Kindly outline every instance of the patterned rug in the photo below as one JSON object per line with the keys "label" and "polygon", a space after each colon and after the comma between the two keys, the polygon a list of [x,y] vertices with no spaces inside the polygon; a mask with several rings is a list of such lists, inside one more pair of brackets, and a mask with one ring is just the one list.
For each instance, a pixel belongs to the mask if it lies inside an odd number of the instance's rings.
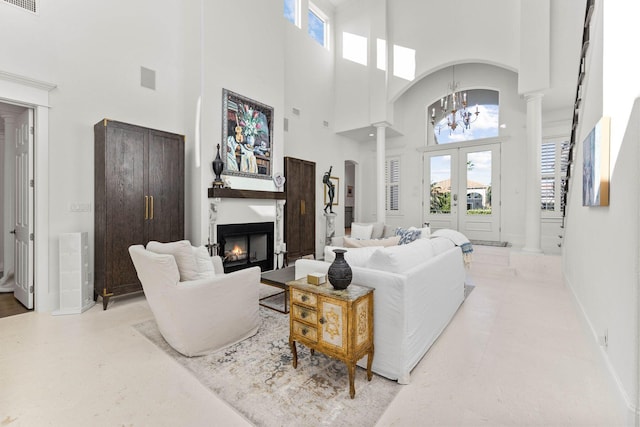
{"label": "patterned rug", "polygon": [[153,319],[134,325],[135,329],[189,370],[206,386],[250,421],[257,426],[373,426],[397,394],[401,386],[394,382],[374,374],[370,383],[366,379],[366,370],[357,367],[355,381],[356,394],[354,400],[349,397],[348,374],[345,364],[317,352],[312,356],[306,347],[298,344],[298,367],[294,370],[288,340],[289,328],[288,315],[260,307],[261,325],[256,335],[224,350],[205,356],[188,358],[173,350],[162,338]]}

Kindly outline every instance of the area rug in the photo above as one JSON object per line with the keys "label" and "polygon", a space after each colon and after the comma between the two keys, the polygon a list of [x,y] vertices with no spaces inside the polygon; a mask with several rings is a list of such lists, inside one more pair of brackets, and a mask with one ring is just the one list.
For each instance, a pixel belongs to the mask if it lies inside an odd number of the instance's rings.
{"label": "area rug", "polygon": [[186,368],[207,387],[229,404],[256,426],[374,426],[402,387],[395,382],[374,374],[370,383],[366,379],[366,370],[357,367],[355,381],[356,399],[349,398],[348,372],[344,363],[327,357],[316,351],[313,357],[305,346],[298,345],[298,368],[293,369],[291,352],[288,344],[289,324],[287,315],[260,307],[261,324],[258,334],[224,350],[201,357],[188,358],[173,350],[162,338],[153,319],[134,325],[135,329]]}

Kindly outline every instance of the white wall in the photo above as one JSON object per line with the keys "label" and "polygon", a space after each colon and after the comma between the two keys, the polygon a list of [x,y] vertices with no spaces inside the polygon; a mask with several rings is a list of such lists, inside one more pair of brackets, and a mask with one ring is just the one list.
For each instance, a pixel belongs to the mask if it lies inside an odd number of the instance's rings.
{"label": "white wall", "polygon": [[[338,119],[334,112],[334,103],[336,92],[340,90],[335,86],[334,65],[335,38],[329,51],[309,37],[305,28],[299,29],[286,21],[285,54],[285,98],[284,115],[288,120],[288,131],[284,133],[285,147],[284,152],[285,156],[314,161],[316,165],[316,256],[322,256],[325,243],[326,223],[323,215],[324,199],[323,175],[332,166],[332,175],[340,178],[340,188],[338,192],[338,205],[332,209],[337,213],[335,228],[339,230],[344,229],[345,183],[344,168],[345,159],[357,161],[363,156],[357,143],[335,133]],[[292,113],[295,107],[300,114]]]}
{"label": "white wall", "polygon": [[[34,15],[6,4],[0,4],[0,38],[12,41],[4,44],[2,70],[53,83],[58,87],[50,93],[49,132],[49,181],[36,183],[49,188],[49,266],[48,283],[35,283],[49,288],[50,301],[37,305],[45,310],[57,309],[58,271],[58,235],[68,232],[89,231],[92,243],[94,212],[70,213],[70,203],[93,203],[93,125],[104,118],[112,119],[184,134],[181,96],[183,84],[182,53],[183,38],[181,1],[169,1],[159,4],[147,1],[132,3],[119,0],[105,4],[64,1],[53,3],[42,2],[39,14]],[[157,89],[153,91],[140,86],[140,65],[156,70]]]}
{"label": "white wall", "polygon": [[[619,43],[628,41],[630,27],[640,12],[640,5],[596,2],[596,9],[592,19],[591,36],[587,60],[587,72],[583,95],[583,107],[581,112],[567,210],[566,231],[563,262],[566,281],[576,298],[595,340],[608,334],[608,347],[602,347],[602,354],[629,409],[629,424],[637,425],[639,358],[638,354],[639,340],[638,308],[640,209],[637,196],[640,185],[637,171],[640,160],[638,124],[640,120],[640,82],[632,77],[640,71],[639,61],[620,51]],[[582,142],[602,116],[611,116],[611,156],[610,201],[608,207],[582,207]]]}

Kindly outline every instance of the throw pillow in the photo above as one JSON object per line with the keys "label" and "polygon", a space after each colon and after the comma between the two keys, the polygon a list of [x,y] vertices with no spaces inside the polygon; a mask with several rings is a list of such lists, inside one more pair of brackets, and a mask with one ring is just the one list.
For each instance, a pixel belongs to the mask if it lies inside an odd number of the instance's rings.
{"label": "throw pillow", "polygon": [[420,238],[426,239],[430,238],[431,233],[430,232],[430,227],[428,226],[423,228],[410,227],[409,230],[420,230],[421,232]]}
{"label": "throw pillow", "polygon": [[188,240],[180,241],[165,243],[154,241],[148,242],[146,249],[152,252],[163,254],[169,254],[174,256],[180,275],[180,281],[186,281],[198,279],[198,268],[191,244]]}
{"label": "throw pillow", "polygon": [[204,246],[198,247],[192,247],[193,253],[195,258],[199,276],[205,277],[212,276],[216,274],[212,260],[206,247]]}
{"label": "throw pillow", "polygon": [[397,245],[400,239],[399,235],[387,238],[381,239],[366,239],[360,240],[347,237],[344,237],[344,248],[357,248],[375,246],[380,246],[384,247],[393,246]]}
{"label": "throw pillow", "polygon": [[385,224],[381,222],[377,222],[372,224],[373,226],[371,238],[374,239],[379,239],[386,236],[383,235],[384,233]]}
{"label": "throw pillow", "polygon": [[352,223],[351,232],[351,238],[360,239],[371,239],[372,232],[373,228],[372,224],[365,225],[354,223]]}
{"label": "throw pillow", "polygon": [[401,237],[400,238],[398,245],[404,245],[412,242],[420,237],[421,233],[421,229],[413,229],[415,230],[400,228],[400,227],[396,229],[396,235]]}

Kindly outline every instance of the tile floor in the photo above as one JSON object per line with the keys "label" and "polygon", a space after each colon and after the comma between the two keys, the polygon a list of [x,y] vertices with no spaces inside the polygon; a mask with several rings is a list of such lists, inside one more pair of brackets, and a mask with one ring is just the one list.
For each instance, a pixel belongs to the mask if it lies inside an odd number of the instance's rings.
{"label": "tile floor", "polygon": [[[607,375],[596,348],[581,322],[569,292],[562,284],[558,273],[540,280],[527,279],[508,265],[508,248],[477,247],[470,275],[476,287],[445,331],[412,373],[412,383],[404,386],[380,420],[377,426],[613,426],[624,425],[624,411]],[[192,375],[132,329],[131,325],[152,317],[144,296],[114,299],[106,312],[99,304],[81,315],[55,316],[33,312],[0,319],[0,426],[244,426],[250,424],[202,385]]]}

